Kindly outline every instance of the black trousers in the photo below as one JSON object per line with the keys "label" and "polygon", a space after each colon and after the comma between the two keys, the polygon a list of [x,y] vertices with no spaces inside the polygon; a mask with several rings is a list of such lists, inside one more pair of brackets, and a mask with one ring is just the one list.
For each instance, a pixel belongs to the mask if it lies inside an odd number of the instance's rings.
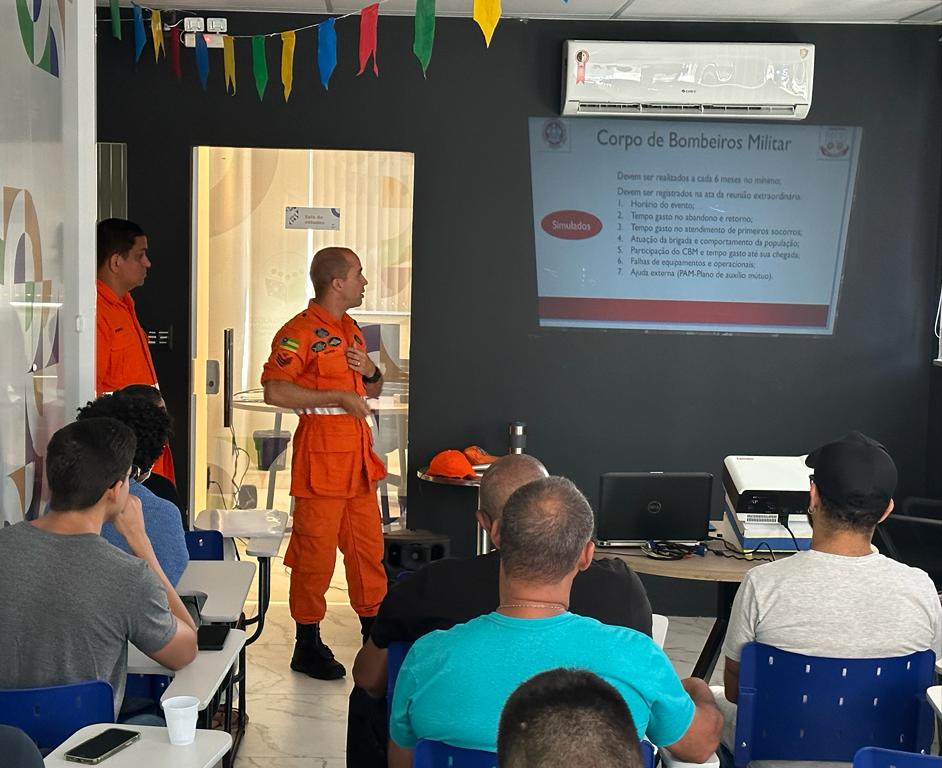
{"label": "black trousers", "polygon": [[370,697],[365,690],[355,686],[352,691],[349,700],[346,751],[347,768],[386,768],[387,763],[388,722],[387,717],[387,704],[385,698],[377,700]]}

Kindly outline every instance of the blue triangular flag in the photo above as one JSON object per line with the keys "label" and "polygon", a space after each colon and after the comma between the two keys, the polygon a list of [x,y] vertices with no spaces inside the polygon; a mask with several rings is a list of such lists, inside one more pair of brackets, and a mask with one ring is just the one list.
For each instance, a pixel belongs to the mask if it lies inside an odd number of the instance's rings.
{"label": "blue triangular flag", "polygon": [[138,61],[145,46],[145,33],[142,15],[142,8],[138,5],[134,3],[133,9],[134,46],[135,52],[135,61]]}
{"label": "blue triangular flag", "polygon": [[318,26],[317,63],[321,81],[325,89],[327,89],[330,78],[336,66],[337,60],[335,20],[332,16]]}
{"label": "blue triangular flag", "polygon": [[195,35],[195,55],[196,65],[200,81],[204,90],[207,88],[209,69],[208,49],[204,34],[197,32]]}

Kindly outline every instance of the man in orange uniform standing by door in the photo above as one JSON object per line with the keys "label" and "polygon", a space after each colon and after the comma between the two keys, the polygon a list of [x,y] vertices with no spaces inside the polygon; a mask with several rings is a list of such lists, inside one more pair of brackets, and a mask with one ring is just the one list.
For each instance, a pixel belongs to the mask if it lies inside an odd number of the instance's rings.
{"label": "man in orange uniform standing by door", "polygon": [[300,421],[294,437],[290,492],[295,501],[293,530],[284,562],[291,570],[289,605],[296,627],[296,643],[290,668],[319,679],[340,679],[346,671],[320,637],[319,625],[326,612],[325,596],[334,570],[337,546],[343,554],[351,605],[359,616],[365,637],[386,593],[386,574],[382,563],[384,548],[375,484],[385,476],[385,466],[372,449],[371,414],[363,396],[379,396],[383,385],[382,373],[367,355],[361,330],[346,311],[362,304],[366,282],[358,256],[349,248],[329,247],[316,252],[309,271],[315,294],[307,309],[290,320],[276,335],[261,378],[267,403],[299,412]]}
{"label": "man in orange uniform standing by door", "polygon": [[[97,226],[97,303],[96,326],[96,388],[98,396],[135,384],[157,386],[157,379],[146,335],[137,318],[134,301],[129,292],[144,284],[150,265],[147,236],[138,225],[128,220],[112,218],[100,221]],[[166,478],[175,484],[175,475],[169,446],[165,445],[163,452],[152,468],[153,472]]]}

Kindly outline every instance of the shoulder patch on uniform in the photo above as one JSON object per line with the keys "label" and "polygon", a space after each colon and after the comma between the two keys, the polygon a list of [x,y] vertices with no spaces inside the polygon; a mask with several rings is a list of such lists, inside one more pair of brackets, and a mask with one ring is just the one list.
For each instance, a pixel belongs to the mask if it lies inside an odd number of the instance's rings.
{"label": "shoulder patch on uniform", "polygon": [[280,367],[285,367],[290,364],[291,358],[280,353],[276,355],[275,360],[276,364]]}
{"label": "shoulder patch on uniform", "polygon": [[279,344],[280,348],[288,350],[293,352],[297,352],[299,348],[299,344],[298,340],[287,336],[281,338]]}
{"label": "shoulder patch on uniform", "polygon": [[316,353],[320,352],[326,348],[326,343],[323,341],[318,341],[311,346],[311,350]]}
{"label": "shoulder patch on uniform", "polygon": [[332,347],[339,346],[342,342],[340,338],[335,335],[328,340],[328,344]]}
{"label": "shoulder patch on uniform", "polygon": [[330,335],[326,328],[320,327],[315,330],[316,337],[317,336],[320,338],[324,338]]}

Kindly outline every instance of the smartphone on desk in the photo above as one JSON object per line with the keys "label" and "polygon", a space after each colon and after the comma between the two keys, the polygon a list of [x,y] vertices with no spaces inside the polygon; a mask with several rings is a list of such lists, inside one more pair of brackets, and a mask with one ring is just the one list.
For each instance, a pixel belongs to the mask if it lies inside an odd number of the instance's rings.
{"label": "smartphone on desk", "polygon": [[90,765],[96,765],[140,739],[142,734],[136,731],[117,728],[110,728],[69,750],[64,756],[65,760]]}
{"label": "smartphone on desk", "polygon": [[198,650],[222,650],[230,629],[230,626],[209,624],[199,626],[197,632]]}

